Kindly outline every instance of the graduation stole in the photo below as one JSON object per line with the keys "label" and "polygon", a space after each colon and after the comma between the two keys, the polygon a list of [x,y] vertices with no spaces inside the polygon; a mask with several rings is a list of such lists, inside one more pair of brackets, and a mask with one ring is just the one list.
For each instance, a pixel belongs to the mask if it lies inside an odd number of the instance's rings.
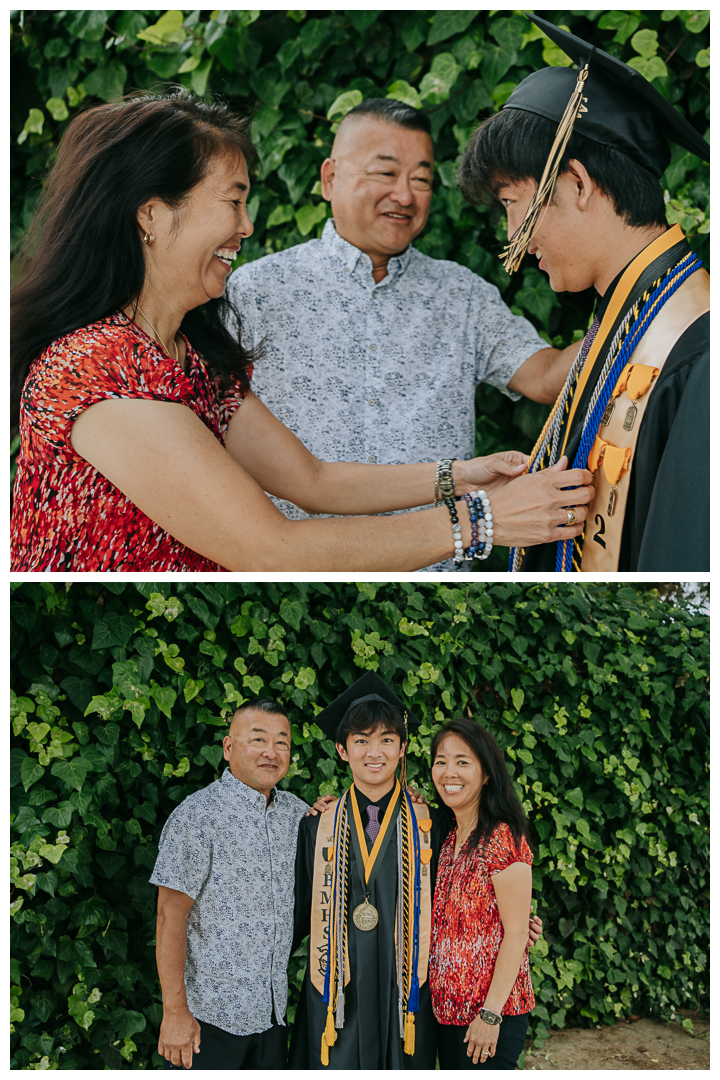
{"label": "graduation stole", "polygon": [[[596,493],[582,534],[576,538],[557,541],[556,572],[617,571],[634,450],[648,399],[663,365],[680,335],[708,308],[708,275],[703,271],[694,281],[687,280],[703,266],[688,244],[678,224],[659,236],[628,265],[614,291],[584,362],[580,351],[532,453],[527,471],[535,472],[552,465],[564,455],[568,442],[580,442],[568,467],[589,469],[594,472]],[[512,548],[509,570],[520,569],[523,550]],[[670,300],[682,285],[682,296]]]}
{"label": "graduation stole", "polygon": [[[347,938],[350,871],[350,844],[354,846],[361,876],[367,891],[381,868],[383,856],[394,831],[396,836],[398,869],[398,896],[395,931],[400,1032],[406,1053],[414,1054],[414,1015],[419,1005],[419,988],[427,979],[430,931],[431,903],[429,864],[432,854],[430,837],[431,821],[429,817],[418,820],[408,795],[397,782],[379,834],[369,854],[353,787],[345,792],[335,807],[321,814],[316,841],[313,879],[309,960],[311,982],[328,1004],[327,1021],[321,1044],[321,1063],[329,1065],[329,1047],[335,1044],[338,1032],[344,1025],[344,989],[350,979]],[[361,914],[367,905],[361,904],[357,910]],[[356,923],[363,933],[361,921]]]}

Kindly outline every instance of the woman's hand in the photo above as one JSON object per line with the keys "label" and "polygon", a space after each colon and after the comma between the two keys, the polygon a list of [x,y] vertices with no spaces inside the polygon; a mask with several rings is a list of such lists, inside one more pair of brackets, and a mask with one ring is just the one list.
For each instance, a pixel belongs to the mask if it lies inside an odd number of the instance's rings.
{"label": "woman's hand", "polygon": [[487,1061],[488,1057],[494,1056],[499,1034],[500,1025],[491,1025],[482,1020],[478,1015],[469,1026],[464,1041],[468,1045],[467,1056],[472,1058],[474,1064]]}
{"label": "woman's hand", "polygon": [[[521,476],[494,493],[491,503],[494,530],[493,543],[502,545],[524,547],[580,536],[588,513],[588,503],[593,499],[592,474],[586,469],[567,469],[568,459],[564,457],[554,466],[541,472]],[[566,508],[572,508],[577,521],[570,525]]]}
{"label": "woman's hand", "polygon": [[412,803],[418,805],[427,805],[424,796],[415,788],[409,785],[408,784],[407,790]]}
{"label": "woman's hand", "polygon": [[526,455],[516,451],[508,451],[484,457],[480,457],[467,461],[456,460],[453,465],[453,474],[458,495],[479,489],[484,489],[488,494],[504,486],[521,475],[528,459]]}

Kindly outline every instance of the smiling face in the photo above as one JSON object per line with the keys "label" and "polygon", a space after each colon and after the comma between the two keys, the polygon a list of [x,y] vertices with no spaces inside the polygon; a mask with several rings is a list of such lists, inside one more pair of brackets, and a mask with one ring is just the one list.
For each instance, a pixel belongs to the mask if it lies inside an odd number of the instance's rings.
{"label": "smiling face", "polygon": [[373,731],[359,731],[348,735],[345,748],[338,742],[336,748],[341,758],[349,764],[355,784],[363,794],[376,801],[394,787],[396,768],[405,751],[405,744],[396,733],[387,731],[382,723]]}
{"label": "smiling face", "polygon": [[461,738],[455,734],[448,734],[441,742],[435,757],[432,768],[432,777],[436,787],[444,803],[456,813],[475,812],[478,807],[482,788],[488,779],[484,773],[480,761]]}
{"label": "smiling face", "polygon": [[243,783],[267,796],[287,772],[290,764],[291,740],[290,726],[287,717],[277,714],[271,714],[259,709],[250,708],[236,714],[232,722],[229,733],[223,740],[224,757],[233,775]]}
{"label": "smiling face", "polygon": [[404,250],[425,226],[430,209],[433,157],[432,141],[425,132],[406,129],[396,124],[372,117],[366,116],[349,120],[338,131],[331,158],[322,163],[322,196],[331,202],[336,229],[341,237],[370,256],[374,262],[383,262]]}
{"label": "smiling face", "polygon": [[[597,191],[588,191],[588,186],[578,174],[572,168],[557,179],[551,203],[543,208],[527,249],[528,254],[537,258],[539,269],[548,273],[550,286],[556,292],[564,291],[577,292],[591,287],[595,281],[597,270],[592,254],[596,247],[599,232],[597,216],[590,212],[589,198],[595,193],[595,203],[600,195]],[[512,237],[521,225],[537,186],[533,179],[519,182],[503,184],[498,191],[499,200],[506,210],[508,225],[508,238]]]}
{"label": "smiling face", "polygon": [[174,306],[187,311],[223,294],[233,259],[237,257],[243,239],[252,235],[253,226],[248,216],[246,206],[249,189],[249,178],[245,161],[228,155],[217,159],[206,176],[191,192],[185,204],[173,211],[159,200],[151,199],[138,210],[138,221],[142,230],[152,233],[156,241],[145,249],[149,279],[155,287],[160,286],[166,295],[172,297]]}

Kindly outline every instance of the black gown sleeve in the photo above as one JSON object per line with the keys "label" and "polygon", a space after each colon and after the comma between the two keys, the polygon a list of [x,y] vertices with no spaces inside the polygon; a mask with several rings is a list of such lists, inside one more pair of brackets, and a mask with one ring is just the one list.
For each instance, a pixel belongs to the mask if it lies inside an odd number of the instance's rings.
{"label": "black gown sleeve", "polygon": [[710,371],[706,316],[695,322],[679,340],[669,358],[670,363],[677,352],[685,362],[683,371],[678,371],[673,381],[683,384],[676,389],[675,411],[663,446],[642,448],[658,455],[657,470],[647,503],[646,514],[634,568],[638,571],[676,571],[695,572],[709,571],[710,499],[710,434],[709,429]]}
{"label": "black gown sleeve", "polygon": [[302,819],[299,827],[295,866],[294,928],[292,949],[293,953],[310,932],[312,891],[315,845],[320,817],[311,815]]}

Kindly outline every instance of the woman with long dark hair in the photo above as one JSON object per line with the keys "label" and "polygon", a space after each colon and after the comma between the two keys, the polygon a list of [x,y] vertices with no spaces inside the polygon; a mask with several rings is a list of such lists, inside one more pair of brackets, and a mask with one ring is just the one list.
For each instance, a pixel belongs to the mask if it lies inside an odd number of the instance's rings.
{"label": "woman with long dark hair", "polygon": [[495,738],[473,719],[461,718],[446,723],[435,736],[431,747],[432,779],[446,807],[454,814],[455,825],[442,847],[434,896],[429,969],[433,1008],[438,1022],[438,1046],[440,1069],[514,1069],[524,1044],[529,1013],[535,1004],[529,969],[527,917],[531,899],[533,855],[529,840],[527,822]]}
{"label": "woman with long dark hair", "polygon": [[[466,500],[411,515],[288,521],[266,496],[267,491],[316,514],[371,515],[428,504],[435,479],[435,463],[389,466],[320,462],[249,390],[253,357],[242,347],[238,315],[223,294],[232,262],[253,228],[245,206],[257,154],[249,137],[249,120],[179,89],[162,94],[139,95],[86,110],[69,125],[13,277],[11,350],[12,409],[21,436],[12,522],[12,569],[54,571],[415,570],[478,548],[478,520],[491,495],[493,515],[484,518],[495,543],[534,544],[554,538],[562,521],[568,537],[579,533],[592,488],[582,487],[568,495],[565,486],[590,484],[590,473],[574,470],[506,484],[523,470],[524,455],[512,453],[454,463],[455,491]],[[577,506],[572,515],[561,507],[570,500]]]}

